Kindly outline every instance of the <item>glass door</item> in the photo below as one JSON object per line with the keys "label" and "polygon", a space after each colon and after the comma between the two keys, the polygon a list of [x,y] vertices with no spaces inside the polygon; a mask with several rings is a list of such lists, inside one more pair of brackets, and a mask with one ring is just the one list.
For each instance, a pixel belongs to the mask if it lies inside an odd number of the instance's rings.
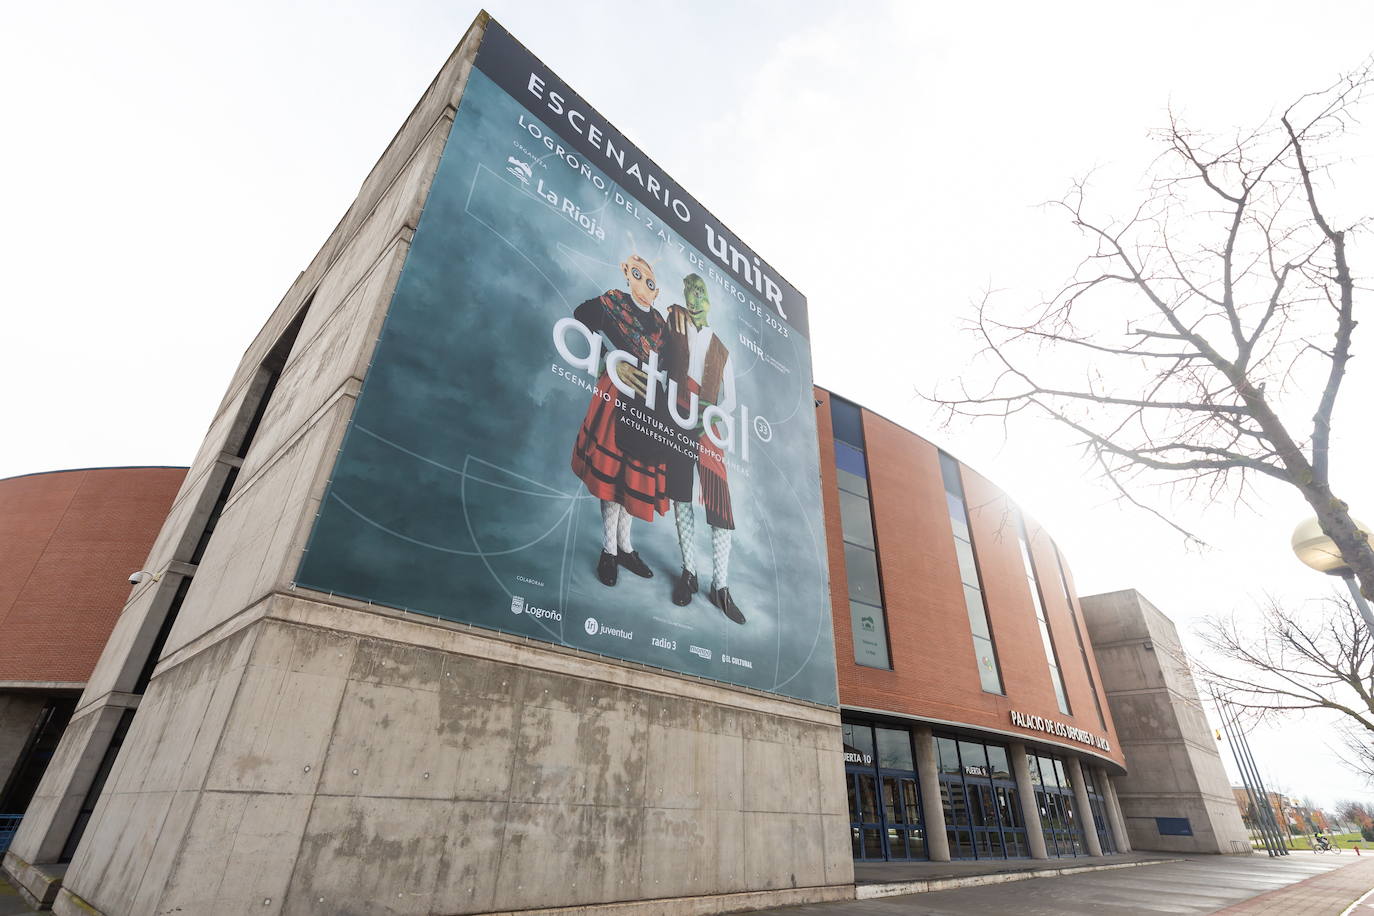
{"label": "glass door", "polygon": [[895,776],[884,773],[881,780],[881,785],[886,823],[886,838],[889,859],[917,859],[927,857],[920,815],[919,793],[915,776]]}
{"label": "glass door", "polygon": [[842,725],[850,808],[852,852],[855,860],[906,860],[926,857],[919,788],[909,730],[847,723]]}
{"label": "glass door", "polygon": [[882,860],[886,858],[884,846],[883,827],[880,816],[877,775],[870,772],[848,772],[853,855],[856,860]]}

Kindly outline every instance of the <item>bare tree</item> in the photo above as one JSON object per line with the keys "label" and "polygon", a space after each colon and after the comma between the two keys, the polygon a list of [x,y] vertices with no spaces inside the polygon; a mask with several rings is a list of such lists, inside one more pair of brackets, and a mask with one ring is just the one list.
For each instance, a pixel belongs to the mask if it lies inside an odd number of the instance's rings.
{"label": "bare tree", "polygon": [[1263,609],[1260,621],[1231,615],[1208,618],[1200,626],[1200,636],[1211,651],[1198,673],[1226,698],[1228,703],[1256,721],[1282,715],[1318,711],[1338,714],[1346,762],[1374,785],[1374,640],[1357,609],[1344,596],[1331,596],[1290,609],[1272,602]]}
{"label": "bare tree", "polygon": [[1333,808],[1333,812],[1338,820],[1346,824],[1354,825],[1358,829],[1362,830],[1374,828],[1374,807],[1363,801],[1347,799],[1337,802]]}
{"label": "bare tree", "polygon": [[[1329,484],[1332,423],[1352,349],[1356,295],[1364,291],[1350,262],[1352,236],[1366,219],[1334,216],[1341,200],[1332,190],[1333,151],[1374,87],[1374,58],[1324,91],[1302,96],[1270,124],[1220,137],[1193,131],[1171,112],[1168,126],[1154,134],[1163,147],[1140,205],[1122,220],[1091,215],[1085,181],[1076,182],[1065,199],[1055,202],[1092,248],[1068,284],[1021,322],[995,316],[989,295],[978,306],[975,329],[997,375],[987,389],[930,394],[947,417],[1010,417],[1024,413],[1049,417],[1073,431],[1105,478],[1126,500],[1143,507],[1137,486],[1150,479],[1243,501],[1256,479],[1274,480],[1299,490],[1352,568],[1365,595],[1374,598],[1374,549]],[[1150,509],[1190,537],[1186,529]]]}

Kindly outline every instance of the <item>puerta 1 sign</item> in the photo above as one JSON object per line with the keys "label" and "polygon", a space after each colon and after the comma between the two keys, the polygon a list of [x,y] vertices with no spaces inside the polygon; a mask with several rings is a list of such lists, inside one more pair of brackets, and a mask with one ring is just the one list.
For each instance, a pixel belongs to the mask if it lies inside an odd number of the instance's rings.
{"label": "puerta 1 sign", "polygon": [[[487,25],[298,576],[297,585],[825,704],[837,701],[805,298],[494,21]],[[681,155],[713,155],[707,146]]]}

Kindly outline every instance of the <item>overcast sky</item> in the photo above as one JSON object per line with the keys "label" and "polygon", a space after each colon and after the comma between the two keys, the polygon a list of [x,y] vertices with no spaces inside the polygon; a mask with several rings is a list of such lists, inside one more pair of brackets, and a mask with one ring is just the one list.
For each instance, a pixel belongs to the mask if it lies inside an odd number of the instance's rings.
{"label": "overcast sky", "polygon": [[[1287,538],[1306,510],[1297,498],[1273,489],[1250,510],[1181,504],[1172,509],[1215,547],[1192,552],[1163,524],[1114,502],[1057,433],[1042,427],[940,429],[915,393],[961,374],[976,344],[959,326],[985,288],[1011,303],[1033,303],[1067,277],[1084,249],[1063,221],[1039,206],[1096,166],[1102,212],[1123,212],[1156,150],[1147,137],[1171,103],[1197,125],[1220,130],[1256,123],[1303,92],[1323,87],[1374,51],[1374,5],[1363,3],[1154,3],[1120,12],[1100,2],[1027,5],[793,2],[493,2],[490,12],[809,297],[817,381],[933,439],[1002,485],[1059,540],[1084,594],[1135,586],[1187,630],[1205,613],[1250,609],[1265,592],[1293,601],[1329,586],[1292,559]],[[244,347],[344,212],[367,172],[479,9],[474,3],[318,2],[8,4],[0,19],[5,138],[1,149],[4,344],[0,477],[65,467],[189,463]],[[1329,749],[1329,730],[1316,719],[1254,736],[1254,749],[1277,784],[1323,800],[1368,792]],[[1365,364],[1374,337],[1364,334],[1336,420],[1334,482],[1357,514],[1374,520],[1369,413],[1374,376]],[[1352,212],[1374,213],[1374,167],[1352,171],[1341,196]]]}

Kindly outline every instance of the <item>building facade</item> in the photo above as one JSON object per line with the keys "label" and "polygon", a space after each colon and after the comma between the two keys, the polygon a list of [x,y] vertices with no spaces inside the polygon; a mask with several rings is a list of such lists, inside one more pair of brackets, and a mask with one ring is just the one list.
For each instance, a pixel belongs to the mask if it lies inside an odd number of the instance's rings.
{"label": "building facade", "polygon": [[32,797],[129,593],[129,574],[139,569],[185,474],[185,468],[124,467],[57,471],[0,479],[0,852]]}
{"label": "building facade", "polygon": [[1217,746],[1175,626],[1170,619],[1134,589],[1083,597],[1082,606],[1089,634],[1104,675],[1103,688],[1120,726],[1120,739],[1129,770],[1119,783],[1119,799],[1132,844],[1142,849],[1246,855],[1252,852],[1250,839],[1238,814]]}
{"label": "building facade", "polygon": [[837,664],[843,718],[851,848],[856,861],[1078,857],[1129,850],[1112,789],[1124,766],[1109,709],[1099,691],[1100,676],[1080,618],[1069,570],[1050,536],[995,485],[922,437],[826,390],[816,390]]}
{"label": "building facade", "polygon": [[[751,302],[773,351],[751,339],[742,348],[776,376],[793,412],[770,422],[757,412],[738,432],[757,452],[772,442],[770,459],[802,470],[773,489],[749,489],[745,454],[700,477],[703,518],[691,499],[652,492],[633,550],[615,499],[599,495],[586,391],[613,399],[610,364],[631,360],[618,348],[602,364],[586,356],[589,380],[539,350],[529,386],[541,404],[576,388],[577,414],[557,445],[558,472],[567,474],[567,451],[596,502],[488,462],[477,475],[357,423],[370,391],[397,394],[379,426],[440,385],[395,379],[424,360],[387,359],[396,340],[420,350],[444,332],[462,338],[442,297],[429,325],[397,319],[406,296],[440,289],[430,274],[406,286],[417,251],[526,206],[521,249],[554,222],[564,235],[536,279],[589,245],[600,227],[575,206],[555,205],[524,155],[533,139],[587,181],[602,180],[497,82],[504,68],[512,83],[592,144],[595,114],[552,76],[481,59],[492,37],[512,42],[480,16],[375,166],[348,211],[242,357],[72,715],[3,865],[32,899],[65,913],[707,913],[853,897],[855,868],[902,860],[1069,859],[1132,848],[1116,787],[1127,761],[1070,571],[1053,541],[1006,493],[936,445],[810,382],[808,360],[785,366],[805,321],[746,249],[712,230],[691,266]],[[528,571],[494,569],[523,548],[435,545],[405,527],[425,514],[457,531],[461,513],[430,510],[474,481],[494,488],[498,507],[565,504],[567,517],[592,507],[555,542],[574,557],[567,604],[528,596],[549,585]],[[384,491],[374,454],[404,455],[421,496],[395,509],[386,490],[371,516],[358,501]],[[498,619],[476,605],[478,589],[432,587],[460,563],[483,562],[504,590]],[[461,145],[504,122],[528,134],[474,164],[454,183],[444,168]],[[573,612],[580,581],[615,614],[612,602],[654,583],[633,627]],[[734,401],[719,346],[686,359],[711,406]],[[566,299],[557,329],[597,302],[635,317],[619,289],[605,290],[604,271]],[[475,400],[440,392],[438,413],[414,410],[410,430],[471,421]],[[801,644],[805,662],[789,677],[759,674],[768,661],[746,639],[764,632],[782,654]],[[645,258],[615,252],[632,295],[652,300],[655,267]],[[650,317],[584,332],[594,349],[613,332],[630,341],[666,334]],[[656,179],[652,196],[671,213],[701,212]],[[685,546],[694,523],[711,552],[698,557],[699,594]],[[812,537],[785,524],[793,502],[822,528]],[[764,533],[770,538],[773,612],[763,597]],[[806,451],[781,454],[776,445],[800,429]],[[419,486],[428,476],[455,475],[447,494]],[[725,646],[671,636],[705,631],[704,619]],[[732,264],[761,296],[722,275]]]}

